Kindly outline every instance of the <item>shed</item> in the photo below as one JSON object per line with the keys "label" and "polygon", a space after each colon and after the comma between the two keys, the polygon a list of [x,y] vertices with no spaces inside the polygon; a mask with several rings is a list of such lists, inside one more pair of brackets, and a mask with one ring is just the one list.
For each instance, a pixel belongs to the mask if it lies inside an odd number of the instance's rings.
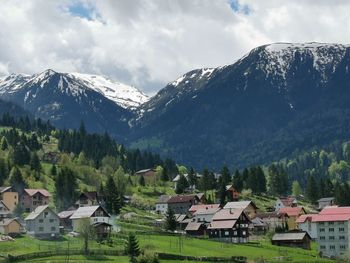
{"label": "shed", "polygon": [[286,233],[276,233],[272,238],[272,244],[275,245],[280,246],[297,247],[309,250],[311,249],[311,238],[307,232],[288,232]]}
{"label": "shed", "polygon": [[189,222],[185,229],[187,235],[196,236],[200,236],[204,235],[205,231],[206,228],[204,224],[195,222]]}

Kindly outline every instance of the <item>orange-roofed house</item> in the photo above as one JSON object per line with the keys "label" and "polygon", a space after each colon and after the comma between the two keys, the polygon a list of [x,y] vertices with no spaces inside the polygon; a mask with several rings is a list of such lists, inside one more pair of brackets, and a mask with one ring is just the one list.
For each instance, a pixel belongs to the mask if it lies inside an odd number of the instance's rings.
{"label": "orange-roofed house", "polygon": [[316,214],[304,214],[300,216],[299,216],[296,221],[298,229],[308,233],[310,237],[314,240],[317,238],[317,225],[315,221],[315,220],[318,215]]}
{"label": "orange-roofed house", "polygon": [[284,207],[279,210],[279,214],[285,214],[288,216],[287,225],[288,223],[288,228],[289,230],[293,230],[297,229],[297,225],[296,221],[301,215],[306,214],[306,213],[303,207]]}
{"label": "orange-roofed house", "polygon": [[47,205],[49,204],[49,200],[51,196],[51,195],[47,190],[43,189],[24,189],[23,193],[21,197],[21,204],[25,211],[27,212],[31,212],[35,210],[38,206],[42,206]]}
{"label": "orange-roofed house", "polygon": [[213,216],[212,221],[209,225],[207,229],[208,234],[210,238],[220,241],[235,243],[245,243],[249,241],[249,231],[248,231],[250,220],[244,211],[244,209],[222,209]]}

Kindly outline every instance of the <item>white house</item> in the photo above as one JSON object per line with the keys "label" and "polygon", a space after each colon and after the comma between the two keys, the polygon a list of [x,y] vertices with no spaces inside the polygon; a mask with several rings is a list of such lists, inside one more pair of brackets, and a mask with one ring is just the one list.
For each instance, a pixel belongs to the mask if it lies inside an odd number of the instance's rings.
{"label": "white house", "polygon": [[279,211],[281,208],[288,207],[296,207],[298,204],[297,199],[293,197],[281,197],[277,199],[275,205],[275,211]]}
{"label": "white house", "polygon": [[215,208],[206,208],[198,209],[195,213],[194,211],[193,217],[193,221],[197,222],[210,223],[211,223],[214,216],[220,209],[221,208],[217,207]]}
{"label": "white house", "polygon": [[156,212],[160,214],[165,214],[168,210],[168,203],[167,203],[171,196],[167,195],[161,195],[156,203]]}
{"label": "white house", "polygon": [[81,219],[90,218],[91,225],[92,224],[104,223],[109,224],[109,220],[110,216],[105,209],[101,206],[97,205],[98,206],[92,206],[80,207],[74,212],[70,218],[72,220],[73,230],[74,231],[79,232],[80,222],[83,220]]}
{"label": "white house", "polygon": [[296,221],[298,228],[298,229],[308,233],[310,237],[314,240],[317,238],[317,224],[315,220],[317,216],[317,214],[306,214],[299,216],[299,217]]}
{"label": "white house", "polygon": [[318,203],[318,209],[321,210],[326,207],[329,206],[333,206],[335,204],[334,201],[334,197],[329,197],[325,198],[322,198],[317,201]]}

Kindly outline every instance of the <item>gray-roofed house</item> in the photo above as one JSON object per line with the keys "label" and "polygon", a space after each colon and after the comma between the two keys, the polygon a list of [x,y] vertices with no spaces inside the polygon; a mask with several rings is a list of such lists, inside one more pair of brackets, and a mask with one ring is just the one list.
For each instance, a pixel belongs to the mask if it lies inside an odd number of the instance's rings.
{"label": "gray-roofed house", "polygon": [[191,206],[199,203],[199,200],[197,196],[195,195],[175,195],[177,196],[173,196],[167,201],[168,205],[168,208],[172,210],[175,214],[188,214]]}
{"label": "gray-roofed house", "polygon": [[62,211],[58,214],[60,221],[60,229],[64,231],[72,231],[73,227],[72,224],[72,220],[70,218],[76,210],[74,209],[70,210]]}
{"label": "gray-roofed house", "polygon": [[27,233],[32,236],[39,238],[56,238],[60,236],[59,227],[59,218],[57,214],[50,208],[46,205],[42,206],[39,206],[33,211],[25,218],[26,226]]}
{"label": "gray-roofed house", "polygon": [[249,217],[251,219],[255,218],[258,209],[256,205],[255,205],[253,201],[248,200],[246,201],[239,201],[229,202],[222,208],[225,209],[243,209],[244,211]]}
{"label": "gray-roofed house", "polygon": [[166,214],[166,213],[168,210],[168,203],[167,203],[171,196],[167,195],[161,195],[156,203],[156,212],[160,214]]}
{"label": "gray-roofed house", "polygon": [[325,197],[327,198],[322,198],[317,201],[318,203],[318,209],[321,210],[325,207],[327,206],[331,206],[335,205],[334,201],[334,197]]}
{"label": "gray-roofed house", "polygon": [[203,223],[193,222],[189,222],[186,227],[185,230],[187,235],[196,236],[203,236],[205,232],[206,227],[205,226]]}
{"label": "gray-roofed house", "polygon": [[272,244],[275,245],[280,246],[297,247],[310,250],[311,248],[311,238],[308,234],[307,232],[298,232],[292,231],[294,232],[280,233],[276,233],[272,238]]}
{"label": "gray-roofed house", "polygon": [[101,206],[97,205],[98,206],[92,206],[80,207],[71,215],[70,219],[72,220],[73,230],[73,231],[78,232],[79,232],[80,225],[83,220],[84,219],[89,218],[91,223],[94,227],[98,227],[99,235],[102,236],[107,235],[111,230],[112,225],[109,224],[109,220],[110,216],[106,210]]}

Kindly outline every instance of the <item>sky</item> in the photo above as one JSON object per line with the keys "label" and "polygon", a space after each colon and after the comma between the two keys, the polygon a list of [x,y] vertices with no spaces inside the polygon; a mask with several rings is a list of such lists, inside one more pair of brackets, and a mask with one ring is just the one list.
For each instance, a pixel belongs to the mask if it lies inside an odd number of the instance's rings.
{"label": "sky", "polygon": [[274,42],[305,42],[350,43],[350,18],[347,13],[350,8],[350,0],[292,0],[288,1],[276,0],[59,0],[0,0],[0,76],[12,73],[22,73],[31,74],[40,72],[50,68],[59,72],[75,72],[104,75],[114,80],[135,86],[150,96],[186,72],[198,68],[215,67],[231,64],[255,47]]}

